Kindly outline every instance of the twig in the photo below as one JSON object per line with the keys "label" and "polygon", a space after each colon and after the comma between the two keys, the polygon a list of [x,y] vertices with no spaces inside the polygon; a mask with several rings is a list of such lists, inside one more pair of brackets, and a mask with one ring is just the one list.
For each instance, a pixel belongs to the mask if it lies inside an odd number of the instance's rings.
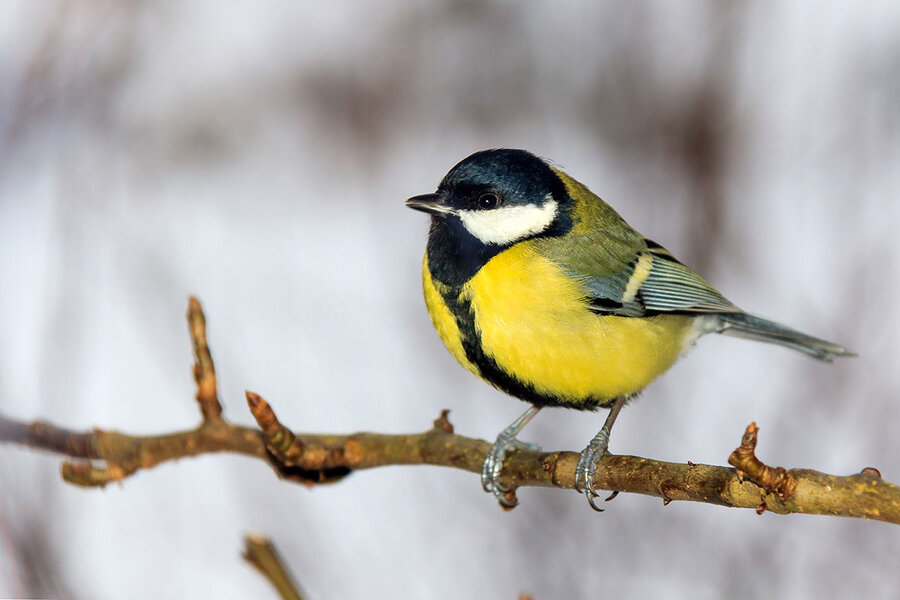
{"label": "twig", "polygon": [[275,547],[270,540],[259,534],[249,534],[244,538],[245,545],[242,557],[253,566],[265,577],[276,590],[283,600],[303,600],[305,596],[296,582],[288,571]]}
{"label": "twig", "polygon": [[218,398],[215,370],[206,337],[206,321],[200,302],[194,297],[190,297],[187,315],[191,340],[195,355],[194,376],[197,386],[196,400],[199,404],[204,423],[222,422],[222,407]]}
{"label": "twig", "polygon": [[[266,401],[249,391],[246,399],[261,429],[231,424],[223,419],[215,390],[215,374],[206,343],[201,309],[194,299],[189,316],[197,360],[198,401],[205,418],[197,429],[155,436],[134,436],[96,429],[89,433],[76,433],[41,422],[27,424],[0,417],[0,440],[65,455],[80,460],[63,464],[62,473],[66,481],[85,486],[101,486],[174,459],[216,452],[233,452],[263,459],[283,477],[309,485],[339,480],[354,470],[391,465],[431,464],[479,472],[490,443],[455,434],[446,413],[436,420],[432,429],[418,434],[392,435],[369,433],[342,435],[305,434],[292,432],[281,424]],[[759,509],[760,505],[773,512],[820,514],[865,518],[900,524],[900,487],[883,480],[875,469],[844,477],[803,469],[785,470],[783,478],[767,479],[755,465],[755,433],[752,446],[746,436],[740,467],[751,479],[760,477],[760,485],[742,477],[733,468],[689,463],[673,463],[631,456],[607,455],[601,459],[595,482],[597,488],[660,497],[667,503],[677,500],[702,502],[724,506]],[[545,453],[521,450],[512,453],[503,468],[503,484],[507,487],[555,487],[573,489],[578,453],[561,451]],[[788,480],[793,484],[786,487],[772,482]]]}
{"label": "twig", "polygon": [[[755,422],[751,422],[742,437],[741,444],[729,457],[729,461],[738,471],[739,476],[746,476],[768,493],[777,495],[782,501],[792,496],[797,484],[796,478],[783,467],[770,467],[766,465],[755,456],[755,449],[757,444],[758,428]],[[764,500],[756,510],[760,514],[768,508]]]}
{"label": "twig", "polygon": [[[897,501],[890,493],[878,498],[886,490],[885,486],[897,487],[882,480],[880,472],[874,467],[864,467],[859,474],[849,477],[836,477],[804,469],[787,470],[782,467],[769,467],[755,456],[759,428],[753,421],[746,429],[740,445],[729,457],[729,463],[736,467],[738,477],[748,477],[766,493],[757,508],[759,515],[768,510],[779,512],[809,512],[801,508],[806,505],[817,506],[817,514],[843,515],[847,504],[858,504],[862,512],[853,516],[897,522],[894,518],[881,519],[880,515],[882,499],[886,509],[893,514],[897,508]],[[833,485],[838,486],[833,495],[828,487]],[[859,503],[858,499],[867,499]],[[792,510],[788,507],[799,507]]]}

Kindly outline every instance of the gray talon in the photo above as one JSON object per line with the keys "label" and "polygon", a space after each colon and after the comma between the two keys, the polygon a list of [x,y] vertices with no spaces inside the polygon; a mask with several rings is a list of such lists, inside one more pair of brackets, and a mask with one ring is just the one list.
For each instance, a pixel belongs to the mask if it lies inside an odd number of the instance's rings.
{"label": "gray talon", "polygon": [[504,460],[509,452],[515,450],[540,450],[539,446],[519,441],[515,436],[541,408],[532,406],[512,424],[501,432],[487,454],[482,467],[481,479],[483,488],[486,492],[491,492],[502,506],[509,508],[515,506],[516,502],[507,500],[506,494],[512,490],[503,487],[500,483],[500,479]]}
{"label": "gray talon", "polygon": [[533,451],[540,450],[540,447],[534,444],[522,442],[505,430],[498,437],[488,453],[482,467],[482,487],[487,492],[492,492],[500,504],[508,508],[516,505],[507,501],[505,495],[511,490],[504,487],[500,482],[503,464],[509,453],[516,450],[526,450]]}
{"label": "gray talon", "polygon": [[598,512],[603,512],[603,509],[598,506],[594,500],[599,496],[594,489],[594,482],[596,470],[600,459],[607,451],[608,441],[608,435],[602,435],[606,432],[602,430],[581,453],[577,467],[576,476],[576,490],[585,494],[592,509]]}
{"label": "gray talon", "polygon": [[586,495],[589,505],[597,512],[605,511],[596,504],[595,499],[599,496],[594,488],[594,482],[599,461],[608,451],[610,432],[613,424],[624,403],[624,398],[619,398],[614,401],[604,425],[598,433],[580,454],[575,473],[575,490]]}

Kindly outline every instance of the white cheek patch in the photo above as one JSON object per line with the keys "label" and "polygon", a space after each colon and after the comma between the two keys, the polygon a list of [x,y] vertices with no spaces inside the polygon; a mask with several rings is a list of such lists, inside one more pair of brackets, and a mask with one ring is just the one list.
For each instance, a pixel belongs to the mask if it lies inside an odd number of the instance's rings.
{"label": "white cheek patch", "polygon": [[542,206],[530,205],[507,206],[488,210],[459,210],[458,215],[466,229],[475,237],[485,244],[505,245],[542,232],[550,226],[556,217],[558,209],[557,201],[548,200]]}

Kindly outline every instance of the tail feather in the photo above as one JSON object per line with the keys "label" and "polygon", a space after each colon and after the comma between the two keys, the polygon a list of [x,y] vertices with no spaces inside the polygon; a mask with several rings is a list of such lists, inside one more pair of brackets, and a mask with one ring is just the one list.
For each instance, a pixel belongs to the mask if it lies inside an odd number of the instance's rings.
{"label": "tail feather", "polygon": [[720,321],[718,332],[737,337],[782,345],[797,350],[820,360],[831,362],[835,356],[856,356],[855,353],[839,345],[817,338],[808,335],[771,321],[745,313],[722,313],[718,315]]}

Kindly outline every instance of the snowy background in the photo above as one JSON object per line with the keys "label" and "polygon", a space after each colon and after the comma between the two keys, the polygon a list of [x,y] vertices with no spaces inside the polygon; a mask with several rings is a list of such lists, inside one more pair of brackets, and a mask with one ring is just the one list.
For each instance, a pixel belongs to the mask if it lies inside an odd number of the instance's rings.
{"label": "snowy background", "polygon": [[[420,296],[419,271],[428,219],[403,207],[404,198],[433,190],[450,166],[477,149],[521,146],[556,161],[612,204],[639,230],[670,248],[742,307],[853,348],[861,357],[828,366],[771,346],[712,336],[622,413],[611,451],[669,460],[723,464],[750,420],[761,425],[760,457],[770,463],[847,474],[875,465],[889,481],[900,481],[900,387],[895,346],[900,333],[900,201],[900,2],[623,2],[482,3],[469,1],[322,3],[11,1],[0,3],[0,413],[20,419],[46,418],[72,428],[102,427],[149,434],[191,427],[198,421],[184,314],[189,293],[203,301],[227,417],[249,425],[243,390],[263,393],[287,425],[308,432],[420,432],[446,407],[459,433],[491,439],[524,409],[458,368],[432,330]],[[266,582],[239,559],[241,536],[250,530],[270,534],[311,598],[514,598],[522,591],[541,599],[607,596],[628,598],[895,597],[900,583],[897,528],[879,523],[806,516],[787,517],[622,495],[597,516],[578,494],[526,488],[515,511],[503,513],[472,474],[440,468],[388,468],[358,473],[338,485],[310,490],[280,481],[259,461],[220,454],[168,464],[101,491],[78,489],[59,481],[58,458],[4,445],[0,450],[0,597],[131,598],[274,598]],[[544,411],[522,435],[548,449],[580,450],[601,426],[604,414]]]}

